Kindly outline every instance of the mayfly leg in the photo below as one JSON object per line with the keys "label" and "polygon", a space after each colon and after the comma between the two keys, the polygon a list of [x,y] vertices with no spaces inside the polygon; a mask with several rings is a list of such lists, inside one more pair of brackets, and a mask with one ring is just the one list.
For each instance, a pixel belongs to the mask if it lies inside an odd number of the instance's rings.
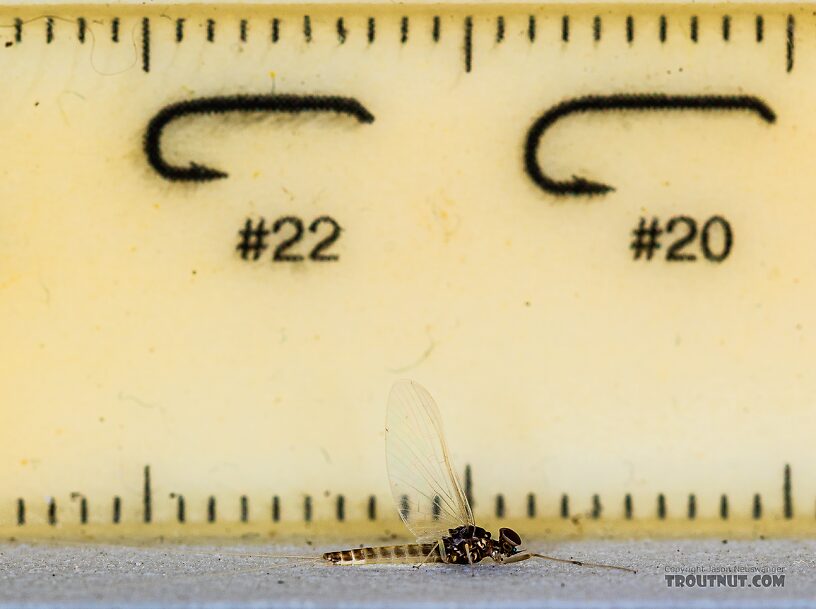
{"label": "mayfly leg", "polygon": [[547,560],[572,564],[578,566],[613,569],[625,571],[633,573],[637,573],[638,572],[634,569],[627,567],[613,565],[598,563],[593,563],[571,559],[567,559],[554,557],[536,553],[531,553],[532,556]]}
{"label": "mayfly leg", "polygon": [[[433,547],[431,551],[426,555],[422,562],[414,566],[414,568],[418,569],[429,561],[432,556],[433,556],[437,549],[441,547],[438,541]],[[443,556],[444,561],[444,554],[440,550],[440,555]]]}
{"label": "mayfly leg", "polygon": [[473,561],[470,550],[470,545],[466,543],[464,545],[466,553],[470,567],[472,577],[475,577],[475,569]]}

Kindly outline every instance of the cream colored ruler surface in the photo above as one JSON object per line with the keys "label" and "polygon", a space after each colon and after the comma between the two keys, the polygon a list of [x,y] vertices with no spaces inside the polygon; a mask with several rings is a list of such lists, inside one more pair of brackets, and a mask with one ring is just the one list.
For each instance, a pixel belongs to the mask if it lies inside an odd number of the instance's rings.
{"label": "cream colored ruler surface", "polygon": [[452,453],[480,519],[506,518],[568,526],[584,520],[699,531],[705,520],[716,530],[778,522],[805,530],[816,520],[816,244],[816,16],[807,5],[581,5],[7,7],[0,9],[3,136],[0,157],[0,524],[14,535],[39,528],[57,533],[75,525],[202,530],[228,522],[280,533],[310,523],[328,530],[358,522],[394,522],[383,457],[385,404],[391,382],[408,376],[428,387],[440,405]]}

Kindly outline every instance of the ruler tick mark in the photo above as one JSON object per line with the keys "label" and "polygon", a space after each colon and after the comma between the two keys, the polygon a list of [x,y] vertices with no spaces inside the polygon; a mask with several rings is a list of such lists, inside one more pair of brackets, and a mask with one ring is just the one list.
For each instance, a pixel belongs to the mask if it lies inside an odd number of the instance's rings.
{"label": "ruler tick mark", "polygon": [[339,44],[344,44],[346,40],[347,35],[347,31],[345,26],[344,19],[341,17],[336,20],[336,29],[338,37]]}
{"label": "ruler tick mark", "polygon": [[57,510],[55,498],[51,497],[48,502],[48,512],[47,510],[48,524],[54,527],[57,523]]}
{"label": "ruler tick mark", "polygon": [[303,32],[306,43],[311,43],[312,39],[312,34],[311,19],[309,15],[305,15],[303,19]]}
{"label": "ruler tick mark", "polygon": [[595,493],[592,497],[592,501],[591,518],[596,520],[600,518],[602,513],[602,507],[599,495]]}
{"label": "ruler tick mark", "polygon": [[755,19],[756,40],[757,44],[763,42],[764,36],[764,19],[762,15],[757,15]]}
{"label": "ruler tick mark", "polygon": [[561,21],[561,36],[562,42],[569,42],[570,30],[570,21],[568,15],[563,15]]}
{"label": "ruler tick mark", "polygon": [[21,526],[25,525],[26,519],[25,506],[25,502],[23,498],[18,498],[17,503],[17,525]]}
{"label": "ruler tick mark", "polygon": [[119,42],[119,32],[120,20],[118,17],[114,17],[111,22],[111,38],[112,42],[117,43]]}
{"label": "ruler tick mark", "polygon": [[784,470],[783,495],[783,499],[784,519],[790,519],[793,517],[792,487],[791,474],[791,468],[789,464],[786,464]]}
{"label": "ruler tick mark", "polygon": [[440,17],[437,15],[433,17],[432,26],[432,38],[434,42],[438,42],[440,38],[440,32],[441,26],[440,21]]}
{"label": "ruler tick mark", "polygon": [[211,19],[207,19],[206,24],[206,39],[208,43],[213,43],[215,39],[215,20]]}
{"label": "ruler tick mark", "polygon": [[242,523],[247,523],[249,519],[249,511],[248,498],[245,494],[240,497],[240,519]]}
{"label": "ruler tick mark", "polygon": [[376,29],[376,22],[374,17],[369,17],[367,23],[367,38],[369,45],[375,41]]}
{"label": "ruler tick mark", "polygon": [[400,501],[399,512],[402,518],[404,519],[408,518],[410,510],[409,500],[407,495],[402,495]]}
{"label": "ruler tick mark", "polygon": [[692,520],[696,518],[697,507],[696,502],[696,496],[693,494],[689,494],[688,500],[687,515],[688,519]]}
{"label": "ruler tick mark", "polygon": [[183,495],[179,495],[176,497],[177,505],[177,512],[176,516],[179,523],[184,524],[186,521],[186,504],[185,499]]}
{"label": "ruler tick mark", "polygon": [[634,39],[634,19],[630,14],[626,19],[626,39],[629,44],[632,44]]}
{"label": "ruler tick mark", "polygon": [[280,20],[277,18],[273,18],[271,26],[271,37],[272,43],[277,43],[279,40]]}
{"label": "ruler tick mark", "polygon": [[78,27],[77,33],[78,39],[81,44],[84,44],[86,36],[86,29],[87,25],[86,23],[86,19],[80,16],[77,20],[77,29]]}
{"label": "ruler tick mark", "polygon": [[241,19],[239,25],[239,37],[241,42],[247,42],[248,27],[248,23],[246,19]]}
{"label": "ruler tick mark", "polygon": [[696,43],[698,42],[698,38],[699,22],[698,16],[695,15],[690,18],[690,37],[693,42]]}
{"label": "ruler tick mark", "polygon": [[113,524],[119,524],[121,517],[121,499],[118,495],[113,497],[112,514],[112,520]]}
{"label": "ruler tick mark", "polygon": [[528,19],[528,25],[527,32],[528,38],[531,43],[535,41],[536,35],[536,19],[534,15],[530,15]]}
{"label": "ruler tick mark", "polygon": [[657,498],[657,515],[659,519],[665,519],[667,510],[666,509],[666,502],[664,494],[660,493]]}
{"label": "ruler tick mark", "polygon": [[631,494],[627,493],[624,499],[624,515],[627,520],[631,520],[633,516],[633,509],[632,498]]}
{"label": "ruler tick mark", "polygon": [[368,500],[367,511],[367,516],[369,521],[373,521],[376,520],[376,497],[373,495],[371,495]]}
{"label": "ruler tick mark", "polygon": [[464,51],[465,71],[470,74],[472,67],[472,44],[473,22],[471,16],[466,16],[464,22]]}
{"label": "ruler tick mark", "polygon": [[722,37],[725,42],[730,42],[731,24],[731,17],[728,15],[724,15],[722,18],[722,23],[721,27],[722,31]]}
{"label": "ruler tick mark", "polygon": [[80,524],[87,524],[88,518],[88,511],[87,498],[82,494],[74,491],[71,495],[72,500],[80,499]]}
{"label": "ruler tick mark", "polygon": [[536,514],[536,498],[534,493],[529,493],[527,496],[527,514],[528,518],[535,518]]}
{"label": "ruler tick mark", "polygon": [[497,494],[495,501],[495,516],[500,519],[505,517],[505,502],[503,494]]}
{"label": "ruler tick mark", "polygon": [[182,42],[184,37],[184,32],[185,18],[178,18],[175,23],[175,39],[177,43]]}
{"label": "ruler tick mark", "polygon": [[400,40],[402,44],[406,44],[408,40],[409,28],[409,20],[408,16],[402,16],[400,26]]}
{"label": "ruler tick mark", "polygon": [[345,520],[345,497],[341,494],[337,496],[336,503],[336,516],[337,520],[341,522]]}
{"label": "ruler tick mark", "polygon": [[786,71],[790,73],[793,69],[794,63],[795,37],[795,20],[793,15],[788,15],[786,23]]}
{"label": "ruler tick mark", "polygon": [[150,465],[145,465],[143,472],[143,523],[150,523],[152,519],[152,494],[150,472]]}
{"label": "ruler tick mark", "polygon": [[272,518],[273,522],[279,522],[280,518],[280,501],[279,496],[275,495],[272,499]]}
{"label": "ruler tick mark", "polygon": [[14,19],[14,39],[17,44],[22,43],[22,33],[23,21],[19,18]]}
{"label": "ruler tick mark", "polygon": [[142,21],[142,68],[145,73],[150,72],[150,20],[146,16]]}
{"label": "ruler tick mark", "polygon": [[724,520],[728,519],[729,513],[729,508],[727,495],[723,494],[720,499],[720,519]]}
{"label": "ruler tick mark", "polygon": [[210,496],[208,499],[207,508],[207,520],[210,524],[216,522],[216,500],[214,496]]}
{"label": "ruler tick mark", "polygon": [[661,43],[665,43],[667,38],[667,18],[665,15],[661,15],[659,19],[659,39]]}
{"label": "ruler tick mark", "polygon": [[752,516],[754,520],[759,520],[762,515],[762,511],[761,498],[760,494],[754,494],[753,501]]}
{"label": "ruler tick mark", "polygon": [[596,15],[593,19],[593,40],[598,43],[601,39],[602,29],[602,20],[600,16]]}
{"label": "ruler tick mark", "polygon": [[304,499],[303,512],[304,522],[311,522],[312,518],[312,499],[310,495],[306,495]]}
{"label": "ruler tick mark", "polygon": [[471,506],[475,505],[474,504],[473,491],[473,479],[471,466],[468,464],[465,468],[464,477],[464,481],[465,489],[464,490],[466,498]]}
{"label": "ruler tick mark", "polygon": [[498,16],[496,24],[496,43],[500,43],[504,40],[505,34],[505,21],[503,16]]}
{"label": "ruler tick mark", "polygon": [[46,21],[46,41],[48,45],[53,41],[54,37],[54,20],[52,17],[48,17]]}
{"label": "ruler tick mark", "polygon": [[569,519],[569,499],[567,494],[562,494],[560,504],[560,515],[562,519]]}

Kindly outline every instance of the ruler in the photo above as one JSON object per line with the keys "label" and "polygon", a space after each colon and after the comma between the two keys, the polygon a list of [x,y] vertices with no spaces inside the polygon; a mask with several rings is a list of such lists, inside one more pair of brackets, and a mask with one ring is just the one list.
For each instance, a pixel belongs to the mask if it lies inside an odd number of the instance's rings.
{"label": "ruler", "polygon": [[450,448],[480,521],[519,520],[521,529],[560,534],[813,533],[816,493],[811,435],[816,423],[816,251],[813,247],[816,19],[808,5],[456,5],[3,7],[0,11],[0,65],[4,76],[0,243],[0,526],[7,535],[272,534],[400,531],[388,489],[383,448],[386,395],[392,382],[409,376],[427,386],[439,402]]}

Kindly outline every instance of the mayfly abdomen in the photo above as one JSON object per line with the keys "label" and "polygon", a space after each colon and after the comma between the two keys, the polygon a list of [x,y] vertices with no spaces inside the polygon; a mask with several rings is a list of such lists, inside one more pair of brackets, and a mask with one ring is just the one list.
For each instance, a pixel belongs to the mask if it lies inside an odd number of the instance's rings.
{"label": "mayfly abdomen", "polygon": [[409,544],[389,546],[358,548],[347,550],[327,552],[323,554],[323,558],[332,564],[345,565],[400,563],[444,562],[438,548],[437,544],[429,543],[422,544]]}

